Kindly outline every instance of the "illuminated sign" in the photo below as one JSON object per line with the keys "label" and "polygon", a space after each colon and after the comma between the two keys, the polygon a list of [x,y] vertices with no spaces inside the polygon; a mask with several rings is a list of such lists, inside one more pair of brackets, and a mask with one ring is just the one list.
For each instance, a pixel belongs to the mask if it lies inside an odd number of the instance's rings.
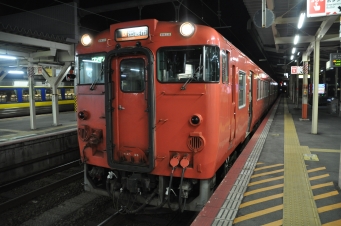
{"label": "illuminated sign", "polygon": [[105,58],[106,57],[100,56],[96,57],[92,57],[92,59],[91,60],[95,62],[103,62]]}
{"label": "illuminated sign", "polygon": [[307,0],[307,17],[314,17],[329,16],[333,16],[341,13],[339,6],[340,8],[340,0]]}
{"label": "illuminated sign", "polygon": [[341,67],[341,53],[330,53],[330,57],[331,67]]}
{"label": "illuminated sign", "polygon": [[303,67],[301,66],[291,66],[291,74],[303,74]]}
{"label": "illuminated sign", "polygon": [[125,41],[136,40],[147,39],[149,34],[149,31],[147,26],[140,26],[142,27],[125,28],[116,30],[115,33],[115,40],[118,41]]}

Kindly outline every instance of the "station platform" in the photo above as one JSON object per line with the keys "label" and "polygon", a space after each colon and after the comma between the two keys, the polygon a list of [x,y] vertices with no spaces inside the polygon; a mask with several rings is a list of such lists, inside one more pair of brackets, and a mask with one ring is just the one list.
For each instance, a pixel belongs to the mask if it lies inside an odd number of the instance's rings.
{"label": "station platform", "polygon": [[52,133],[63,131],[72,130],[76,131],[77,125],[76,117],[74,112],[60,112],[58,119],[58,125],[56,126],[52,125],[53,121],[52,114],[44,114],[36,116],[36,129],[31,130],[30,121],[30,117],[28,116],[17,117],[0,119],[0,144],[6,142],[13,141],[30,137]]}
{"label": "station platform", "polygon": [[[338,184],[341,171],[340,166],[341,118],[334,114],[328,114],[327,106],[319,106],[317,134],[311,134],[312,121],[300,121],[302,109],[297,109],[290,99],[281,96],[273,107],[242,152],[233,166],[207,203],[192,224],[192,226],[221,225],[234,225],[238,226],[261,225],[271,226],[280,225],[322,225],[326,226],[341,225],[341,191]],[[311,119],[311,106],[309,106],[307,118]]]}

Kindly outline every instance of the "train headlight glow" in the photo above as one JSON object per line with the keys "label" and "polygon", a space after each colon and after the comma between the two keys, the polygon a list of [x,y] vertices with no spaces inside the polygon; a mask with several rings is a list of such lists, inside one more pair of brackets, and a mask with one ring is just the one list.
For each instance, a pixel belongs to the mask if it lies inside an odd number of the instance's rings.
{"label": "train headlight glow", "polygon": [[181,35],[185,37],[189,37],[192,36],[195,30],[195,26],[191,23],[190,22],[187,22],[183,23],[180,27],[180,31]]}
{"label": "train headlight glow", "polygon": [[89,36],[91,35],[85,34],[81,37],[81,42],[83,46],[89,46],[92,42],[92,38]]}

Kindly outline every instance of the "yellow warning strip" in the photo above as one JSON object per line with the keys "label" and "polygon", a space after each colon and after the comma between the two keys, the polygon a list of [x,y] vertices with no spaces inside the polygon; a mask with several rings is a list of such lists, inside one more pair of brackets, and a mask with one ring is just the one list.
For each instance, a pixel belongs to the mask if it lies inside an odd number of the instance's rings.
{"label": "yellow warning strip", "polygon": [[276,211],[284,209],[283,208],[283,204],[280,205],[272,207],[262,210],[258,211],[235,218],[233,223],[235,224],[236,223],[247,220],[257,217],[265,215]]}
{"label": "yellow warning strip", "polygon": [[314,172],[322,170],[325,170],[327,168],[325,167],[318,167],[320,168],[316,168],[308,170],[306,171],[309,173]]}
{"label": "yellow warning strip", "polygon": [[280,166],[283,166],[285,164],[276,164],[274,165],[273,165],[261,167],[254,169],[254,171],[259,171],[260,170],[272,168]]}
{"label": "yellow warning strip", "polygon": [[329,183],[318,184],[310,187],[313,189],[316,189],[329,186],[334,186],[333,182],[329,182]]}
{"label": "yellow warning strip", "polygon": [[[279,194],[273,195],[262,198],[257,199],[240,204],[239,208],[241,208],[249,206],[274,199],[283,197],[283,193],[281,193]],[[330,183],[325,183],[312,186],[310,187],[313,189],[317,189],[329,186],[334,186],[333,182],[328,182]],[[260,192],[267,190],[271,190],[269,189],[256,189]],[[283,187],[283,184],[281,184],[277,187],[274,188]],[[314,196],[314,199],[316,199],[316,196]]]}
{"label": "yellow warning strip", "polygon": [[321,225],[324,226],[340,226],[341,224],[341,220],[337,220],[332,222],[331,222]]}
{"label": "yellow warning strip", "polygon": [[273,195],[262,198],[261,198],[254,200],[242,203],[243,204],[240,204],[239,208],[242,208],[253,205],[264,202],[278,198],[279,198],[283,197],[283,193],[278,194],[274,195]]}
{"label": "yellow warning strip", "polygon": [[335,191],[330,192],[314,196],[314,200],[317,200],[321,199],[326,198],[340,194],[338,192],[338,191],[335,190]]}
{"label": "yellow warning strip", "polygon": [[275,221],[267,224],[261,225],[264,226],[282,226],[283,224],[283,220],[282,219],[277,221]]}
{"label": "yellow warning strip", "polygon": [[[338,204],[334,204],[318,208],[318,212],[321,213],[329,211],[336,209],[341,208],[341,203],[336,203]],[[339,225],[341,225],[340,223]]]}
{"label": "yellow warning strip", "polygon": [[251,178],[261,177],[262,176],[269,175],[281,172],[284,172],[284,169],[279,169],[281,170],[276,170],[268,172],[256,174],[252,175]]}
{"label": "yellow warning strip", "polygon": [[310,148],[310,151],[315,152],[324,152],[337,153],[341,153],[341,150],[327,149],[320,149]]}
{"label": "yellow warning strip", "polygon": [[266,179],[253,182],[249,183],[248,186],[251,186],[260,184],[268,182],[277,180],[284,179],[284,176],[281,176],[277,177]]}
{"label": "yellow warning strip", "polygon": [[300,145],[294,122],[290,113],[289,112],[287,104],[287,99],[284,99],[284,170],[284,186],[283,207],[284,205],[283,214],[283,225],[307,225],[312,226],[317,225],[321,225],[315,202],[313,196],[303,156],[303,154],[310,154],[309,148],[301,146]]}
{"label": "yellow warning strip", "polygon": [[244,196],[247,196],[258,193],[271,190],[279,188],[284,187],[284,184],[277,184],[279,185],[275,185],[262,188],[258,189],[257,189],[250,191],[244,193]]}
{"label": "yellow warning strip", "polygon": [[257,165],[261,165],[265,163],[258,162],[258,163],[255,164]]}
{"label": "yellow warning strip", "polygon": [[311,181],[320,179],[325,178],[331,176],[328,174],[325,174],[317,176],[313,177],[310,177],[309,180]]}

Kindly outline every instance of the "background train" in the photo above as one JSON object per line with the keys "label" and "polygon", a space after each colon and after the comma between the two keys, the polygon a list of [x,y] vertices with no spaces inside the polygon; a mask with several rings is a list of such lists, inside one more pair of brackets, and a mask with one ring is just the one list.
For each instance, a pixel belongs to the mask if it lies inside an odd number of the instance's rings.
{"label": "background train", "polygon": [[83,35],[81,42],[76,49],[76,70],[79,81],[77,91],[78,119],[78,136],[81,158],[85,165],[85,190],[113,197],[115,207],[126,213],[135,213],[145,208],[154,209],[165,207],[175,210],[185,210],[198,211],[204,206],[216,187],[218,179],[225,175],[236,156],[234,151],[242,144],[277,97],[277,83],[259,67],[215,30],[209,27],[190,23],[164,22],[150,19],[113,24],[110,28],[93,38],[89,35]]}
{"label": "background train", "polygon": [[[28,86],[0,86],[0,118],[7,118],[12,117],[29,115],[29,97]],[[51,113],[52,111],[52,91],[51,87],[43,86],[35,86],[35,98],[36,114]],[[75,107],[74,94],[74,86],[61,86],[57,88],[58,97],[59,111],[74,111]]]}

